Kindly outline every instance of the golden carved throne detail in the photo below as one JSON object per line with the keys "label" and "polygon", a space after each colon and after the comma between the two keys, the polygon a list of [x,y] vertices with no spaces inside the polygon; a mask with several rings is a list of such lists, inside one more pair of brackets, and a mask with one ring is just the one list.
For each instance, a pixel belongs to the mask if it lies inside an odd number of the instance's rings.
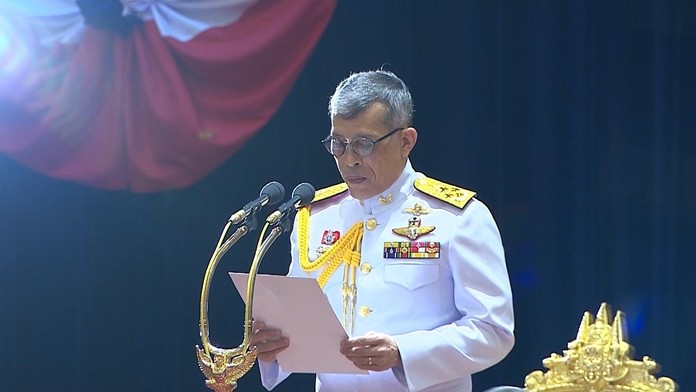
{"label": "golden carved throne detail", "polygon": [[617,311],[612,323],[608,304],[602,303],[595,318],[589,312],[585,312],[578,331],[576,339],[568,343],[568,349],[561,355],[553,353],[541,362],[549,370],[545,372],[536,369],[525,377],[525,391],[534,392],[677,392],[678,386],[672,379],[665,377],[656,378],[653,374],[659,371],[658,363],[646,355],[640,360],[632,360],[633,348],[627,341],[624,316],[621,311]]}

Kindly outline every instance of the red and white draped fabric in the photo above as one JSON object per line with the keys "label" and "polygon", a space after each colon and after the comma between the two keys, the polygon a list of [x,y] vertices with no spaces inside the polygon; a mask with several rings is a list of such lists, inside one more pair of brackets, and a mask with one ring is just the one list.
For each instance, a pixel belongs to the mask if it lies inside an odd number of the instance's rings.
{"label": "red and white draped fabric", "polygon": [[270,119],[282,102],[329,21],[336,4],[334,0],[23,0],[19,1],[0,1],[0,152],[47,176],[85,183],[103,189],[149,192],[184,187],[196,181],[221,164]]}

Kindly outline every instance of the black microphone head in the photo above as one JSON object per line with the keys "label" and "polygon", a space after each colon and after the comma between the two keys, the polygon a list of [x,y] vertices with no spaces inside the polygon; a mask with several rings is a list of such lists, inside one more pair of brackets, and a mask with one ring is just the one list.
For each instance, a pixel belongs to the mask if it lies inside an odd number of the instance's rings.
{"label": "black microphone head", "polygon": [[272,205],[279,203],[283,199],[285,194],[285,190],[282,184],[276,181],[272,181],[265,185],[260,192],[260,196],[266,195],[268,198],[267,204]]}
{"label": "black microphone head", "polygon": [[301,183],[295,187],[293,191],[293,197],[297,195],[300,199],[296,205],[299,209],[299,207],[303,207],[311,203],[314,198],[315,194],[315,188],[311,184],[307,183]]}

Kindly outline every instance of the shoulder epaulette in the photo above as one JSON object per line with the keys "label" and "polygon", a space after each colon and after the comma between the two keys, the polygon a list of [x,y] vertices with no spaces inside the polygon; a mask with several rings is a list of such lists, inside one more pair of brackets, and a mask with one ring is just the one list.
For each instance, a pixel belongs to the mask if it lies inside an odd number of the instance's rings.
{"label": "shoulder epaulette", "polygon": [[314,203],[327,199],[344,192],[348,189],[347,183],[340,183],[335,185],[320,189],[316,191],[312,203]]}
{"label": "shoulder epaulette", "polygon": [[448,184],[428,177],[425,177],[414,180],[414,185],[416,189],[437,199],[441,200],[458,208],[463,209],[466,205],[476,194],[475,192]]}

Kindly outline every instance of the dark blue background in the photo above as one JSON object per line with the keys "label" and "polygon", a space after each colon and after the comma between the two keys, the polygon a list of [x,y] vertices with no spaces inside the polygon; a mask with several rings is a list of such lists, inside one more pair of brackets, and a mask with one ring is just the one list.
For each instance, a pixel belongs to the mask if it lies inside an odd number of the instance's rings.
{"label": "dark blue background", "polygon": [[[517,345],[500,365],[475,376],[475,391],[502,384],[522,385],[526,374],[542,367],[541,360],[553,352],[561,352],[575,336],[583,311],[596,312],[602,300],[625,312],[637,358],[652,355],[686,392],[696,383],[693,324],[696,305],[691,290],[695,260],[696,122],[696,3],[688,1],[343,1],[283,106],[266,127],[223,166],[190,188],[152,194],[102,191],[41,176],[0,156],[0,391],[205,391],[204,378],[197,368],[194,349],[198,338],[198,303],[204,270],[226,219],[271,180],[281,181],[288,190],[305,180],[320,188],[340,181],[333,162],[318,142],[329,131],[326,103],[336,84],[351,72],[385,67],[398,73],[413,90],[419,139],[411,160],[416,168],[438,179],[476,190],[498,221],[504,242],[515,299]],[[225,272],[248,270],[258,232],[253,232],[228,253],[214,278],[210,301],[211,337],[218,346],[235,347],[242,341],[243,305]],[[285,273],[290,251],[286,235],[278,241],[261,266],[262,273]],[[313,390],[313,375],[296,375],[277,388],[281,391]],[[261,390],[256,368],[240,381],[239,391]]]}

